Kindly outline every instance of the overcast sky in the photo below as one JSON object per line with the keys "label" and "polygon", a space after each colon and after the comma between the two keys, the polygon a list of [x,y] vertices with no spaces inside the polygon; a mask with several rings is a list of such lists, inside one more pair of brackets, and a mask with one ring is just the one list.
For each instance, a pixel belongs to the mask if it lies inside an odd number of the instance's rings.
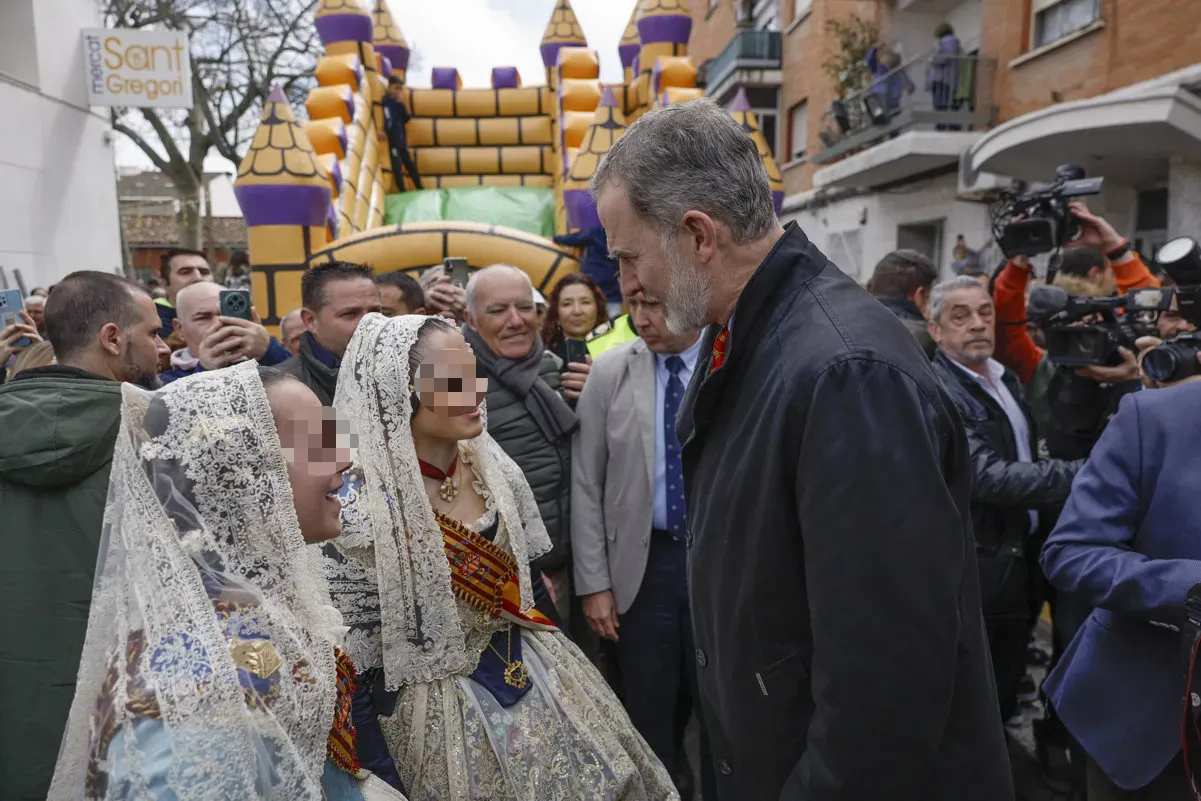
{"label": "overcast sky", "polygon": [[[458,67],[465,88],[488,87],[493,66],[517,66],[526,86],[545,83],[545,75],[539,52],[540,41],[555,4],[552,0],[388,0],[394,17],[410,46],[419,53],[420,67],[408,71],[409,82],[416,87],[429,87],[432,66]],[[571,0],[590,47],[599,53],[602,79],[607,82],[619,82],[622,74],[617,48],[636,0]],[[118,165],[150,168],[150,164],[136,147],[117,135],[116,157]],[[235,167],[222,159],[211,157],[205,168],[233,172]]]}

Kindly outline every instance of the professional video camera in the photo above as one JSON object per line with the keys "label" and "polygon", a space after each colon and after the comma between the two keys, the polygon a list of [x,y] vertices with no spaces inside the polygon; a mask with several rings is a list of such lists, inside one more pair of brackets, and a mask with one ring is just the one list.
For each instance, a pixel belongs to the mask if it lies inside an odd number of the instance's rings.
{"label": "professional video camera", "polygon": [[[1156,254],[1155,260],[1176,284],[1175,295],[1179,314],[1197,327],[1201,327],[1201,247],[1190,237],[1180,237],[1165,243]],[[1197,374],[1201,369],[1197,356],[1201,349],[1201,333],[1187,333],[1170,340],[1146,353],[1142,363],[1143,372],[1154,381],[1163,383],[1179,381]]]}
{"label": "professional video camera", "polygon": [[1124,296],[1099,298],[1073,296],[1061,287],[1041,284],[1031,290],[1028,304],[1027,319],[1042,328],[1046,335],[1046,354],[1053,364],[1075,367],[1102,365],[1115,365],[1120,363],[1119,347],[1134,348],[1134,341],[1140,336],[1154,333],[1154,323],[1159,311],[1171,308],[1172,290],[1150,288],[1133,290]]}
{"label": "professional video camera", "polygon": [[1100,194],[1104,178],[1086,178],[1085,170],[1077,165],[1066,164],[1058,167],[1054,182],[1044,188],[1021,193],[1006,192],[991,210],[993,235],[1004,255],[1009,259],[1019,255],[1032,256],[1057,250],[1080,236],[1081,228],[1069,209],[1068,203],[1072,198]]}

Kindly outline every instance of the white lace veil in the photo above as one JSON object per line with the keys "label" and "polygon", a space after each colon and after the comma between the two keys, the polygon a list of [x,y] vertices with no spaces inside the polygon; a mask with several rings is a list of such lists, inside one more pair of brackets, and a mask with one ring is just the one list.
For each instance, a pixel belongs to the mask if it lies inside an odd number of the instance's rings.
{"label": "white lace veil", "polygon": [[49,798],[318,799],[336,696],[332,627],[336,619],[315,553],[304,546],[272,413],[254,362],[181,380],[153,393],[125,384],[121,427],[115,450],[92,603],[75,695]]}
{"label": "white lace veil", "polygon": [[[358,457],[363,484],[355,502],[344,507],[342,537],[335,541],[340,557],[326,562],[336,604],[351,627],[346,649],[359,668],[383,666],[388,689],[472,671],[480,652],[470,653],[454,596],[441,533],[425,491],[412,438],[409,356],[428,317],[413,315],[389,318],[373,313],[362,319],[342,363],[333,405],[353,420],[360,432]],[[462,444],[489,492],[502,523],[496,543],[512,552],[519,567],[521,609],[526,612],[533,604],[528,562],[552,549],[532,493],[519,468],[486,432]]]}

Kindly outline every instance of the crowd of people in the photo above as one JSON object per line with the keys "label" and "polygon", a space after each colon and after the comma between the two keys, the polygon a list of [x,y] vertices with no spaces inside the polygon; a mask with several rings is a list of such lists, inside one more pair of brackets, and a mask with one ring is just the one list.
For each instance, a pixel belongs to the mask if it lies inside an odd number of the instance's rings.
{"label": "crowd of people", "polygon": [[[440,265],[413,276],[340,261],[310,267],[301,280],[301,307],[280,317],[278,339],[259,320],[221,315],[220,285],[202,253],[179,249],[161,259],[162,298],[119,276],[78,271],[27,303],[24,320],[0,332],[0,505],[7,515],[0,534],[0,797],[18,799],[625,799],[904,799],[1010,801],[1016,797],[1007,741],[1040,691],[1048,703],[1034,730],[1046,778],[1075,799],[1187,798],[1189,783],[1179,741],[1185,681],[1178,654],[1185,598],[1201,573],[1191,540],[1194,383],[1168,389],[1143,379],[1138,353],[1123,347],[1111,364],[1070,369],[1054,362],[1025,321],[1032,266],[1018,256],[989,278],[963,274],[944,280],[926,255],[900,250],[881,260],[865,290],[828,261],[795,224],[780,225],[755,145],[719,106],[703,100],[646,113],[608,152],[592,184],[624,309],[588,274],[563,276],[544,299],[518,266],[484,266],[460,287]],[[1083,233],[1063,255],[1054,283],[1076,295],[1103,296],[1162,283],[1105,219],[1073,205]],[[1034,628],[1047,603],[1054,629],[1048,681],[1039,689],[1029,673]],[[1159,340],[1194,328],[1176,306],[1157,316]],[[699,765],[683,745],[691,725],[699,731]]]}

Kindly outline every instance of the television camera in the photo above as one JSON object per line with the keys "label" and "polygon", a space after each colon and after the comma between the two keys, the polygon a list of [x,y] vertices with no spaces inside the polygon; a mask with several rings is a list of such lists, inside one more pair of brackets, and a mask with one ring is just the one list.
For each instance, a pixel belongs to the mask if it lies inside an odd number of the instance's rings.
{"label": "television camera", "polygon": [[1061,287],[1042,284],[1031,289],[1026,318],[1042,328],[1046,335],[1046,354],[1053,364],[1072,367],[1120,364],[1119,346],[1134,350],[1134,342],[1140,336],[1154,334],[1158,313],[1169,308],[1173,295],[1171,290],[1156,288],[1135,289],[1123,296],[1100,298],[1073,296]]}
{"label": "television camera", "polygon": [[1087,178],[1084,168],[1071,164],[1058,166],[1054,181],[1046,188],[1004,193],[991,210],[993,236],[1007,259],[1020,255],[1033,256],[1054,251],[1079,238],[1082,230],[1067,204],[1074,198],[1100,194],[1103,186],[1104,178]]}
{"label": "television camera", "polygon": [[[1155,261],[1168,275],[1176,285],[1174,292],[1179,314],[1194,326],[1201,327],[1201,250],[1196,241],[1188,237],[1179,237],[1164,244],[1156,253]],[[1149,351],[1143,356],[1142,369],[1148,378],[1161,383],[1176,382],[1197,374],[1201,369],[1197,356],[1201,351],[1201,333],[1193,332],[1176,337]]]}

